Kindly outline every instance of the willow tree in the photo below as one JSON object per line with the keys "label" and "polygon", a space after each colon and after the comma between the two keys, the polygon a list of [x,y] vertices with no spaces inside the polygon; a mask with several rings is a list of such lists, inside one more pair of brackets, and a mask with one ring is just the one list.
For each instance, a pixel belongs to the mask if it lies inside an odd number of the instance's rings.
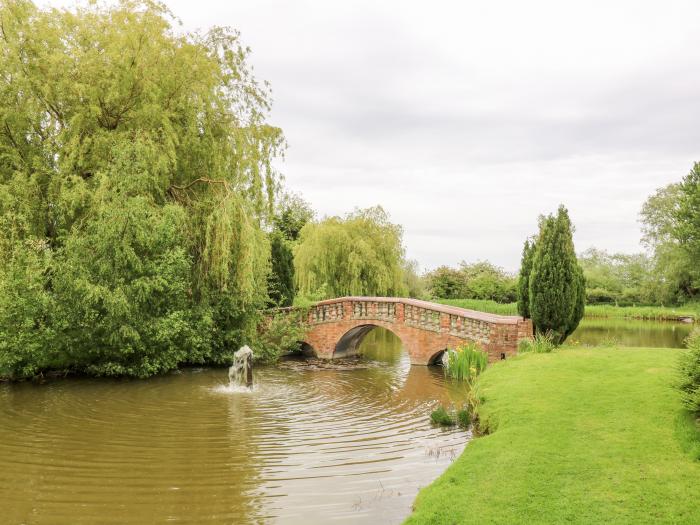
{"label": "willow tree", "polygon": [[72,368],[99,374],[147,375],[187,361],[221,361],[254,333],[255,311],[264,304],[270,245],[260,225],[268,221],[279,178],[271,163],[283,146],[282,132],[265,121],[271,101],[267,85],[257,81],[247,63],[249,53],[234,31],[217,27],[205,33],[186,33],[173,29],[174,18],[160,2],[123,0],[115,5],[92,3],[74,10],[40,9],[26,0],[9,0],[0,4],[0,333],[0,375],[27,375],[48,367]]}
{"label": "willow tree", "polygon": [[406,291],[403,278],[404,252],[401,227],[391,223],[385,211],[379,206],[355,211],[344,218],[331,217],[318,222],[309,222],[301,231],[299,243],[295,248],[295,262],[297,286],[301,294],[318,298],[336,297],[350,295],[391,296],[404,295]]}

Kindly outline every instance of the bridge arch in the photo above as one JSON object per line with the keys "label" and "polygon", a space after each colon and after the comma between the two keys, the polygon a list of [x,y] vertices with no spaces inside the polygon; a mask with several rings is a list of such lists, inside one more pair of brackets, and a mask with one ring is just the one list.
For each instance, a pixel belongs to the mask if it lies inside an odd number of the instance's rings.
{"label": "bridge arch", "polygon": [[358,354],[361,345],[367,335],[377,329],[383,329],[390,333],[400,341],[404,351],[408,351],[406,344],[398,333],[397,334],[391,326],[384,326],[384,324],[374,323],[369,322],[351,328],[341,336],[335,346],[333,353],[333,357],[346,357]]}
{"label": "bridge arch", "polygon": [[448,348],[446,347],[433,352],[428,359],[427,365],[434,365],[441,364],[443,356],[448,350]]}

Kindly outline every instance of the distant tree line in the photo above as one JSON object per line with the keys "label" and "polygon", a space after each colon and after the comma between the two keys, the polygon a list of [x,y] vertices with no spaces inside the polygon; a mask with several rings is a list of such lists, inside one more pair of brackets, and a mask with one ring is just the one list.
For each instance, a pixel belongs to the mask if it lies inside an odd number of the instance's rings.
{"label": "distant tree line", "polygon": [[583,268],[587,283],[586,294],[588,304],[607,303],[623,306],[636,305],[677,305],[698,300],[700,296],[700,164],[696,163],[688,174],[680,182],[671,184],[659,189],[649,197],[642,207],[640,217],[643,232],[642,243],[647,249],[647,253],[627,254],[610,254],[602,250],[590,249],[579,255],[579,261]]}
{"label": "distant tree line", "polygon": [[478,299],[491,300],[502,303],[514,302],[517,297],[517,278],[487,261],[480,261],[473,263],[462,262],[457,269],[446,266],[441,266],[425,275],[425,287],[430,296],[437,298],[450,299]]}

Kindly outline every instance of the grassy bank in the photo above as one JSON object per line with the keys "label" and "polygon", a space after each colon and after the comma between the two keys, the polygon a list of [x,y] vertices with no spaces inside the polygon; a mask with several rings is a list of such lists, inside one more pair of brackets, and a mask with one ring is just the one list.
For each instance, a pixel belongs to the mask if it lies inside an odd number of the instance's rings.
{"label": "grassy bank", "polygon": [[451,467],[434,483],[421,491],[416,501],[416,510],[406,523],[413,524],[504,523],[700,523],[700,463],[689,454],[688,438],[692,433],[682,430],[683,420],[677,393],[670,385],[680,350],[662,349],[594,349],[565,349],[549,354],[526,354],[493,366],[479,378],[479,391],[485,399],[480,412],[483,422],[492,429],[492,434],[473,440]]}
{"label": "grassy bank", "polygon": [[647,306],[635,306],[625,307],[610,305],[590,305],[586,306],[585,313],[586,317],[603,317],[608,318],[617,317],[652,320],[677,320],[680,318],[691,318],[696,321],[700,320],[700,305],[696,304],[690,304],[685,306],[673,307]]}
{"label": "grassy bank", "polygon": [[[644,306],[635,306],[625,307],[610,305],[587,305],[585,311],[585,317],[608,318],[624,318],[654,320],[677,320],[681,318],[690,318],[700,322],[700,304],[696,303],[678,307]],[[517,315],[517,303],[512,303],[501,304],[490,300],[462,299],[438,299],[437,302],[448,305],[503,315]]]}

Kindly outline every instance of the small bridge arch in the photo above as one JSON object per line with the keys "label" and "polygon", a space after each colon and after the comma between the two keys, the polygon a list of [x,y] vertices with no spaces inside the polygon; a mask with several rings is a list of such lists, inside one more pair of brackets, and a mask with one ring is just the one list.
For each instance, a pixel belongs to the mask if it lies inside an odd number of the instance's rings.
{"label": "small bridge arch", "polygon": [[502,316],[412,299],[377,297],[343,297],[319,302],[310,307],[306,318],[309,328],[302,346],[307,352],[312,351],[319,357],[330,359],[338,355],[349,355],[356,350],[364,336],[375,327],[384,327],[400,338],[414,366],[431,364],[446,348],[454,348],[467,341],[477,342],[489,355],[491,361],[516,353],[519,340],[532,337],[532,325],[530,320],[517,316]]}

